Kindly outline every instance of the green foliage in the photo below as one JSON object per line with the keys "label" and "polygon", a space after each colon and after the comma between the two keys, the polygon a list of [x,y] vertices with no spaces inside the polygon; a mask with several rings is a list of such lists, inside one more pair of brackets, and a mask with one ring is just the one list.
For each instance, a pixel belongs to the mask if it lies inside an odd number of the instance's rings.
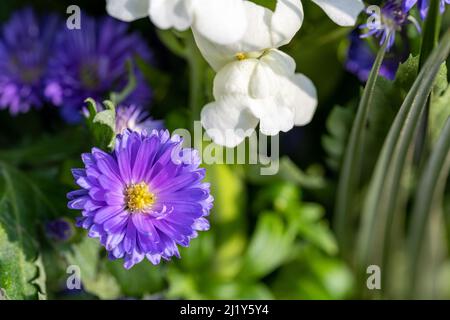
{"label": "green foliage", "polygon": [[[448,56],[450,49],[450,31],[442,40],[441,45],[434,51],[418,76],[400,109],[385,141],[382,151],[379,156],[368,194],[365,202],[358,249],[358,263],[361,275],[367,264],[375,264],[386,267],[388,260],[394,253],[387,254],[387,249],[392,246],[392,241],[399,242],[398,238],[401,234],[401,226],[397,223],[403,219],[394,213],[404,206],[400,203],[405,199],[400,195],[403,190],[401,183],[404,171],[408,164],[407,155],[420,119],[420,115],[426,103],[442,64]],[[395,240],[390,237],[395,236]]]}
{"label": "green foliage", "polygon": [[87,119],[87,123],[93,137],[94,141],[94,145],[101,149],[106,150],[112,150],[114,146],[115,138],[116,134],[115,129],[115,107],[112,102],[108,101],[104,102],[106,109],[100,112],[95,101],[90,98],[86,100],[87,108],[89,115]]}
{"label": "green foliage", "polygon": [[263,6],[273,11],[275,10],[277,2],[276,0],[250,0],[250,1],[262,6]]}
{"label": "green foliage", "polygon": [[328,117],[326,124],[327,134],[322,137],[322,144],[327,154],[327,165],[336,172],[339,169],[345,152],[345,148],[349,133],[354,117],[354,113],[349,106],[345,107],[341,106],[335,106]]}
{"label": "green foliage", "polygon": [[245,255],[243,265],[239,275],[245,279],[249,279],[263,277],[271,272],[282,264],[288,258],[292,252],[292,245],[296,234],[297,224],[284,225],[282,218],[273,212],[264,212],[259,216],[257,225]]}
{"label": "green foliage", "polygon": [[9,299],[35,299],[45,297],[45,275],[39,258],[38,245],[36,241],[37,229],[36,220],[42,219],[44,207],[35,186],[20,172],[6,164],[0,162],[0,277],[0,286],[5,292]]}
{"label": "green foliage", "polygon": [[131,269],[127,270],[123,268],[123,262],[119,260],[114,261],[106,261],[106,267],[107,269],[115,279],[120,288],[121,295],[122,294],[129,297],[135,297],[140,298],[160,292],[164,289],[165,282],[164,281],[165,273],[162,266],[152,266],[147,262],[136,265]]}
{"label": "green foliage", "polygon": [[350,208],[353,201],[354,192],[360,183],[362,166],[362,161],[364,146],[363,144],[365,135],[364,129],[368,120],[368,115],[373,106],[373,98],[379,73],[386,50],[387,41],[379,51],[370,74],[359,105],[355,120],[353,124],[345,154],[337,192],[335,216],[337,233],[341,246],[346,250],[348,246],[348,235],[347,231],[349,216],[351,216]]}
{"label": "green foliage", "polygon": [[[425,267],[418,260],[424,248],[425,237],[425,233],[428,227],[432,224],[432,220],[441,220],[442,218],[443,196],[446,184],[450,171],[450,117],[448,117],[439,139],[432,153],[418,184],[416,195],[413,207],[411,225],[409,234],[408,245],[410,261],[409,262],[411,293],[414,296],[417,278],[419,274],[419,266]],[[432,212],[436,217],[433,219]],[[439,211],[439,216],[435,213]],[[435,229],[434,235],[437,234]]]}

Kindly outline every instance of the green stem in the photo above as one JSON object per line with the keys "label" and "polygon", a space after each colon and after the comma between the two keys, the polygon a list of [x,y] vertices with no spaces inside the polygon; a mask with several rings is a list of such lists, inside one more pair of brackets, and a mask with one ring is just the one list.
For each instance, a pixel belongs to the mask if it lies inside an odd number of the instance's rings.
{"label": "green stem", "polygon": [[[421,46],[419,62],[419,71],[420,71],[433,50],[437,45],[439,41],[439,33],[441,24],[440,5],[440,0],[431,0],[428,14],[424,24],[423,35]],[[414,161],[418,166],[421,163],[422,155],[426,149],[430,108],[430,99],[429,99],[423,113],[421,121],[419,125],[419,132],[414,153]]]}
{"label": "green stem", "polygon": [[190,80],[189,87],[189,105],[191,112],[191,124],[193,130],[194,122],[200,120],[200,114],[201,110],[205,103],[205,95],[204,88],[205,72],[206,64],[197,47],[194,38],[190,32],[186,39],[185,57],[187,60],[189,67],[189,74]]}

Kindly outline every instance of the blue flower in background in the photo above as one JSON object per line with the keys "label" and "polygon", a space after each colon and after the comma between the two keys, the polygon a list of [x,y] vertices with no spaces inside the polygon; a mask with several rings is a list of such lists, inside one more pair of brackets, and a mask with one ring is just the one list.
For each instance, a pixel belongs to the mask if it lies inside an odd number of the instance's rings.
{"label": "blue flower in background", "polygon": [[123,134],[117,135],[114,152],[110,154],[95,148],[89,153],[81,155],[86,168],[73,170],[74,179],[81,189],[68,193],[69,208],[82,211],[82,217],[78,219],[77,225],[89,230],[89,237],[98,238],[108,251],[111,259],[124,259],[124,267],[128,269],[145,258],[154,264],[160,263],[161,258],[168,260],[173,256],[180,257],[177,245],[188,246],[191,239],[197,237],[197,231],[209,230],[208,216],[213,203],[209,184],[202,182],[205,176],[205,169],[199,168],[200,160],[197,151],[181,147],[182,140],[177,136],[170,137],[169,131],[154,131],[150,134],[133,132],[127,129]]}
{"label": "blue flower in background", "polygon": [[163,121],[161,120],[155,120],[150,117],[148,112],[141,107],[134,105],[127,106],[121,105],[116,108],[116,131],[118,134],[123,132],[127,129],[140,133],[145,130],[149,133],[155,130],[160,130],[164,128]]}
{"label": "blue flower in background", "polygon": [[[86,98],[91,97],[99,102],[107,99],[110,92],[121,92],[128,83],[128,78],[127,62],[137,56],[147,62],[151,61],[151,52],[143,39],[136,33],[128,33],[128,24],[106,17],[95,20],[94,18],[87,16],[82,16],[80,30],[74,30],[64,29],[58,36],[56,53],[50,63],[50,74],[45,91],[46,96],[56,105],[61,107],[62,114],[67,122],[79,122],[82,118],[81,110]],[[146,84],[143,76],[135,66],[134,71],[137,81],[135,90],[127,97],[124,103],[134,103],[140,105],[148,105],[151,97],[151,90]]]}
{"label": "blue flower in background", "polygon": [[47,74],[49,58],[53,50],[54,41],[55,35],[62,25],[60,19],[54,15],[47,15],[39,18],[30,7],[16,12],[12,16],[5,24],[2,28],[0,43],[0,109],[8,109],[12,115],[29,111],[33,107],[40,108],[45,102],[44,91],[46,72]]}
{"label": "blue flower in background", "polygon": [[52,220],[46,223],[45,226],[45,232],[47,236],[48,237],[53,240],[60,241],[67,241],[73,234],[73,230],[72,226],[70,222],[62,218]]}
{"label": "blue flower in background", "polygon": [[[368,43],[364,40],[360,38],[358,30],[355,30],[349,35],[350,43],[345,64],[346,70],[357,76],[361,82],[366,82],[371,70],[376,57],[376,52],[374,52]],[[387,53],[380,69],[380,75],[390,80],[394,79],[398,68],[401,62],[404,62],[408,56],[407,46],[400,52],[397,50]]]}
{"label": "blue flower in background", "polygon": [[[394,0],[388,0],[381,9],[380,17],[377,16],[379,24],[375,25],[371,23],[364,24],[360,26],[360,29],[369,29],[367,33],[361,35],[361,38],[366,38],[372,36],[376,37],[380,39],[379,43],[382,45],[387,41],[387,52],[391,49],[395,43],[396,33],[401,32],[406,24],[413,21],[419,31],[420,29],[415,20],[408,14],[409,10],[404,1]],[[373,13],[368,11],[369,14]]]}
{"label": "blue flower in background", "polygon": [[[428,13],[430,2],[430,0],[405,0],[405,6],[407,10],[410,10],[413,6],[417,4],[420,15],[422,19],[425,19]],[[440,10],[442,14],[445,10],[445,6],[446,4],[450,4],[450,0],[440,0]]]}

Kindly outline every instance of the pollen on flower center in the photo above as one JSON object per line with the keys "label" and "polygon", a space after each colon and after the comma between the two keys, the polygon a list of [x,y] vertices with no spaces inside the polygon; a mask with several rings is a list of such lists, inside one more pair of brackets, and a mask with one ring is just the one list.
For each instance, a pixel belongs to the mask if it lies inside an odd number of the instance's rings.
{"label": "pollen on flower center", "polygon": [[124,192],[125,196],[125,200],[128,211],[133,212],[141,212],[145,210],[150,208],[155,202],[156,198],[154,194],[149,190],[149,186],[144,182],[141,182],[137,184],[131,184],[126,187]]}
{"label": "pollen on flower center", "polygon": [[241,53],[237,53],[235,56],[237,60],[242,61],[246,59],[247,59],[247,55],[245,53],[239,52]]}

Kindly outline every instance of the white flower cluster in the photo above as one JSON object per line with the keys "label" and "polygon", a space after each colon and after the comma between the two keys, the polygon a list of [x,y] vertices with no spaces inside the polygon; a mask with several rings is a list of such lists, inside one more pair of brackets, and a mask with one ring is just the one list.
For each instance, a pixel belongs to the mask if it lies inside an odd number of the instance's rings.
{"label": "white flower cluster", "polygon": [[[204,107],[201,114],[201,123],[215,143],[233,148],[250,135],[259,123],[261,133],[268,135],[276,135],[281,131],[285,132],[296,126],[305,125],[311,121],[317,105],[316,89],[310,80],[302,74],[295,73],[296,65],[292,58],[278,49],[282,46],[288,44],[299,30],[302,24],[304,15],[301,0],[276,0],[276,6],[274,11],[248,0],[107,0],[107,9],[110,15],[125,21],[131,21],[148,15],[156,26],[163,29],[174,28],[181,31],[191,28],[198,46],[203,56],[217,73],[214,82],[214,101]],[[364,7],[362,0],[310,0],[318,4],[334,22],[342,26],[354,26],[357,17]]]}

